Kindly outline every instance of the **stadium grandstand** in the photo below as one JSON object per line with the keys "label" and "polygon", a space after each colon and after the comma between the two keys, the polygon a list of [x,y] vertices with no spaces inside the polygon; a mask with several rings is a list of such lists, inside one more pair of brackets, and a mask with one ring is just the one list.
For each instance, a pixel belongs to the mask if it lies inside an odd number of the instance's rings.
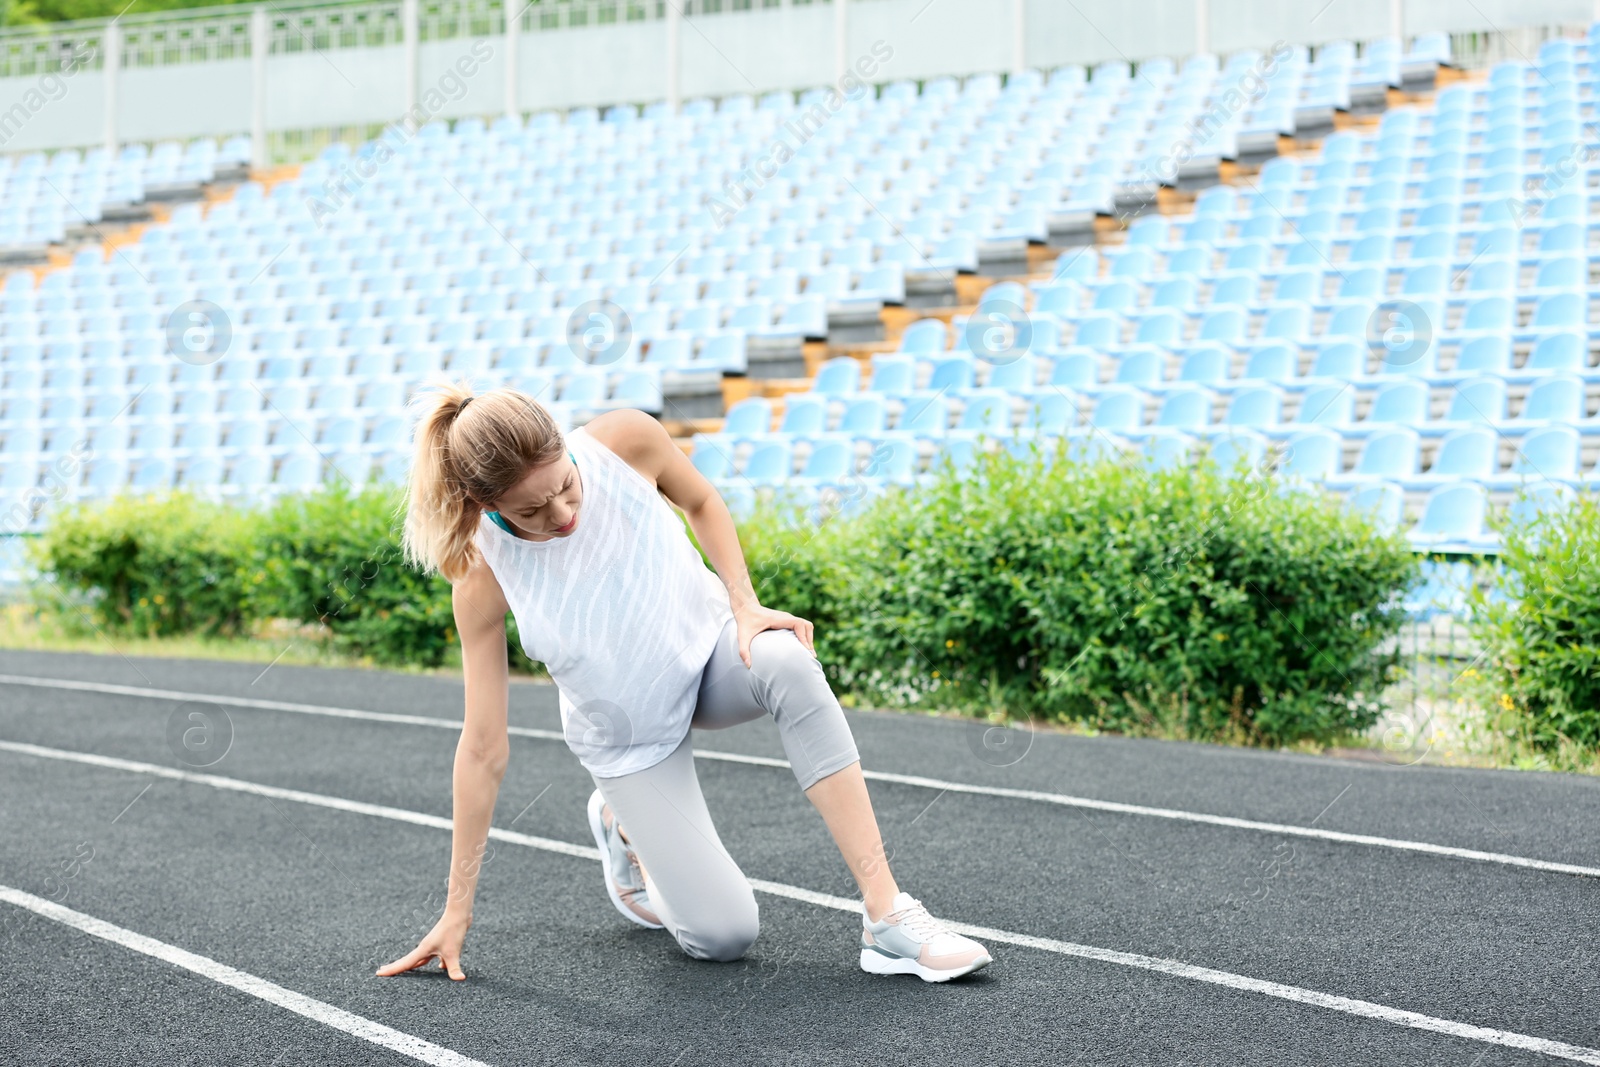
{"label": "stadium grandstand", "polygon": [[[989,449],[1065,442],[1074,453],[1124,451],[1173,465],[1199,453],[1282,468],[1306,489],[1341,493],[1429,550],[1493,551],[1486,511],[1532,485],[1531,508],[1600,482],[1600,370],[1594,366],[1588,211],[1598,23],[1588,36],[1548,39],[1533,57],[1459,71],[1445,33],[1039,70],[895,80],[843,96],[829,88],[425,122],[413,137],[330,144],[302,166],[252,169],[250,137],[0,156],[0,256],[15,264],[0,289],[0,487],[13,506],[7,534],[37,531],[45,501],[170,487],[250,500],[339,480],[402,479],[409,455],[406,397],[436,370],[527,390],[570,428],[613,406],[637,407],[660,417],[739,513],[767,493],[798,494],[816,518]],[[77,443],[84,461],[64,480],[49,467]],[[145,202],[163,204],[150,222],[116,225]]]}

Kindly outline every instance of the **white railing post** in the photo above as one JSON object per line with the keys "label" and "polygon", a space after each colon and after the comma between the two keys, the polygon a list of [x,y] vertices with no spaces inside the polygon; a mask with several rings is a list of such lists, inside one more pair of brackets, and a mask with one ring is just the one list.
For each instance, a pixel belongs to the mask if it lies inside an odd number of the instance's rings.
{"label": "white railing post", "polygon": [[104,82],[103,109],[103,135],[105,152],[114,159],[119,149],[118,136],[118,87],[122,47],[122,33],[117,23],[113,20],[103,31],[101,45],[104,52],[102,66]]}
{"label": "white railing post", "polygon": [[254,168],[266,168],[269,164],[266,122],[267,98],[267,64],[270,47],[269,25],[266,6],[258,5],[252,9],[250,18],[251,78],[251,163]]}
{"label": "white railing post", "polygon": [[1401,44],[1403,49],[1404,41],[1404,21],[1403,0],[1390,0],[1390,35],[1396,38]]}
{"label": "white railing post", "polygon": [[666,9],[665,16],[666,53],[666,99],[670,113],[676,114],[679,110],[681,90],[681,58],[680,41],[681,11],[678,0],[664,0]]}
{"label": "white railing post", "polygon": [[834,81],[836,85],[842,82],[849,69],[847,56],[848,42],[848,19],[847,0],[834,0]]}
{"label": "white railing post", "polygon": [[520,116],[519,95],[519,77],[518,64],[520,48],[519,44],[521,15],[526,6],[524,0],[502,0],[505,10],[504,48],[506,53],[504,96],[506,117],[515,121]]}
{"label": "white railing post", "polygon": [[1021,74],[1027,67],[1027,41],[1026,34],[1027,12],[1027,0],[1013,0],[1014,13],[1013,28],[1014,35],[1013,42],[1012,73]]}
{"label": "white railing post", "polygon": [[419,16],[417,0],[402,0],[401,9],[403,43],[404,81],[404,102],[407,128],[415,129],[413,117],[418,101]]}
{"label": "white railing post", "polygon": [[1211,52],[1209,0],[1196,0],[1195,15],[1195,50],[1197,54],[1207,54]]}

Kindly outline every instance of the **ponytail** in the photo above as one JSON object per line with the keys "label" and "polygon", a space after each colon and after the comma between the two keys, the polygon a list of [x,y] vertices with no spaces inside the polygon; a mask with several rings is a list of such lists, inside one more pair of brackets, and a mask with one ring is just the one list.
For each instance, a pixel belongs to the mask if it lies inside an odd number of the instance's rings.
{"label": "ponytail", "polygon": [[474,540],[484,511],[535,468],[565,455],[566,445],[557,421],[531,397],[506,386],[475,396],[468,381],[433,379],[418,393],[415,444],[401,540],[404,559],[427,575],[440,574],[453,583],[461,579],[480,556]]}

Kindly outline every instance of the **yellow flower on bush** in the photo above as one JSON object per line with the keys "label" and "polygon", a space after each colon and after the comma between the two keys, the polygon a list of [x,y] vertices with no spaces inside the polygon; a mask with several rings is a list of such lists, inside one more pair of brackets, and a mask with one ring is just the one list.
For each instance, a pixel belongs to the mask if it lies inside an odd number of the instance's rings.
{"label": "yellow flower on bush", "polygon": [[1514,703],[1509,693],[1501,693],[1499,700],[1501,706],[1506,710],[1514,710]]}
{"label": "yellow flower on bush", "polygon": [[953,648],[955,643],[952,639],[948,639],[945,643],[945,648]]}

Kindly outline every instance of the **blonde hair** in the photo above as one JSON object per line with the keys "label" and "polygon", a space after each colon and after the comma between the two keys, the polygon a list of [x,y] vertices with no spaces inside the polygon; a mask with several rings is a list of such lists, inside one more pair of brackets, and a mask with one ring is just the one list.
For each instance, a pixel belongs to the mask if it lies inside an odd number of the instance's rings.
{"label": "blonde hair", "polygon": [[538,466],[557,460],[568,448],[556,419],[531,396],[509,387],[499,387],[475,396],[468,380],[427,382],[413,402],[419,409],[401,540],[405,560],[430,575],[438,572],[453,583],[463,577],[480,553],[473,542],[482,513]]}

